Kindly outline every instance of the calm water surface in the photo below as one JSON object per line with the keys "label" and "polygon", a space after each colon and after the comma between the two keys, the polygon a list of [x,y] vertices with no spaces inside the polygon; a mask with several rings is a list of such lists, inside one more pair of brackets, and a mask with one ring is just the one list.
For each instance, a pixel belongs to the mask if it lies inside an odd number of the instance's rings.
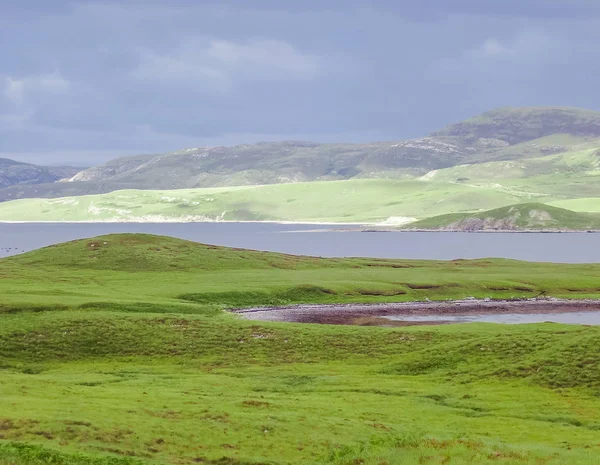
{"label": "calm water surface", "polygon": [[454,323],[473,323],[480,322],[510,324],[540,323],[547,322],[570,324],[600,325],[600,312],[571,312],[573,313],[527,314],[494,314],[472,315],[446,315],[442,316],[438,315],[401,316],[397,315],[393,316],[386,316],[387,319],[399,321],[424,322],[429,321],[446,321]]}
{"label": "calm water surface", "polygon": [[113,233],[138,232],[172,236],[204,243],[296,254],[330,257],[362,257],[428,259],[447,259],[499,257],[524,260],[572,263],[600,263],[600,234],[588,233],[558,234],[529,233],[525,234],[505,233],[457,233],[361,232],[362,226],[289,225],[261,223],[167,223],[159,224],[141,223],[57,224],[39,223],[17,224],[0,223],[0,257],[6,256],[65,241]]}

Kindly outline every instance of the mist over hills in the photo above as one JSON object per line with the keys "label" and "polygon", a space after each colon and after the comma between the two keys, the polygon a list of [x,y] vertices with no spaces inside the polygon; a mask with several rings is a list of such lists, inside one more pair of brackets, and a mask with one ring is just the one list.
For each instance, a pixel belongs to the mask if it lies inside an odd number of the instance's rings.
{"label": "mist over hills", "polygon": [[[369,178],[410,179],[422,176],[432,171],[464,165],[501,161],[518,160],[562,153],[578,149],[600,146],[600,112],[564,107],[535,107],[531,108],[501,108],[446,127],[426,137],[407,140],[356,144],[330,143],[326,144],[292,141],[245,144],[229,147],[211,147],[193,148],[164,154],[144,155],[116,159],[107,163],[78,172],[74,169],[58,172],[54,169],[37,167],[39,174],[34,175],[34,165],[27,165],[31,173],[28,177],[3,176],[0,164],[0,201],[37,197],[50,198],[74,195],[97,194],[123,189],[175,189],[256,185]],[[67,176],[69,182],[56,182]]]}

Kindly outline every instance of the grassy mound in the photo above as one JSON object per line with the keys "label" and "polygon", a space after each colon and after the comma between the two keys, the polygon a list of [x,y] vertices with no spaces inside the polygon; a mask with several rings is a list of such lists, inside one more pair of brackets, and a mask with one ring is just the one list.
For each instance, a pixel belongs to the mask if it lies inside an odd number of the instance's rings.
{"label": "grassy mound", "polygon": [[274,268],[291,269],[318,263],[320,259],[281,254],[223,247],[203,244],[170,237],[145,234],[113,234],[89,239],[79,240],[60,244],[5,259],[4,263],[23,266],[56,267],[63,269],[78,269],[109,270],[133,272],[154,271],[229,270]]}
{"label": "grassy mound", "polygon": [[211,313],[220,308],[301,303],[354,302],[383,302],[434,299],[459,299],[468,297],[513,298],[534,297],[539,295],[583,298],[598,295],[597,266],[540,264],[501,259],[438,261],[366,259],[362,258],[332,259],[305,257],[205,245],[178,239],[144,234],[117,234],[71,242],[0,260],[0,313],[13,313],[25,310],[40,311],[46,308],[112,309],[139,312]]}
{"label": "grassy mound", "polygon": [[524,203],[482,212],[441,215],[412,223],[404,228],[411,229],[429,229],[473,231],[484,230],[600,230],[600,215],[587,213],[580,213],[539,203]]}
{"label": "grassy mound", "polygon": [[181,313],[212,314],[221,308],[309,303],[378,302],[455,299],[470,297],[487,298],[521,298],[541,295],[574,298],[594,297],[599,294],[597,265],[561,265],[523,262],[500,259],[441,261],[393,260],[357,258],[345,259],[329,259],[288,255],[205,245],[173,238],[141,234],[117,234],[70,242],[0,260],[0,313],[38,312],[50,309],[112,310],[139,313]]}

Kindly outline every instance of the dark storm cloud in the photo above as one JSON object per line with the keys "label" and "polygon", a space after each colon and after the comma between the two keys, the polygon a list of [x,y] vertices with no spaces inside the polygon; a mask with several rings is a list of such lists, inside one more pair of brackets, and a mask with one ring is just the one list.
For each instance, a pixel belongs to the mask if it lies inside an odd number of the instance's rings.
{"label": "dark storm cloud", "polygon": [[131,0],[127,2],[15,1],[2,6],[0,32],[0,155],[54,162],[80,155],[90,162],[124,153],[161,151],[191,146],[249,142],[268,139],[365,140],[420,136],[443,125],[497,106],[566,104],[600,109],[600,101],[592,78],[600,71],[600,52],[595,45],[600,39],[600,2],[536,0],[474,1],[469,0],[375,1],[230,1],[219,2]]}

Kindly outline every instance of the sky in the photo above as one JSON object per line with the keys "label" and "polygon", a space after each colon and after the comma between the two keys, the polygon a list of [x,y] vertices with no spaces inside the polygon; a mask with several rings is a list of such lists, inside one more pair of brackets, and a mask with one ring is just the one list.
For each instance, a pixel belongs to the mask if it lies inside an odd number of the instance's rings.
{"label": "sky", "polygon": [[600,46],[600,0],[170,0],[73,1],[67,0],[0,0],[0,156],[34,163],[88,166],[124,155],[165,152],[193,147],[285,140],[357,142],[421,137],[448,124],[502,106],[565,105],[600,110]]}

